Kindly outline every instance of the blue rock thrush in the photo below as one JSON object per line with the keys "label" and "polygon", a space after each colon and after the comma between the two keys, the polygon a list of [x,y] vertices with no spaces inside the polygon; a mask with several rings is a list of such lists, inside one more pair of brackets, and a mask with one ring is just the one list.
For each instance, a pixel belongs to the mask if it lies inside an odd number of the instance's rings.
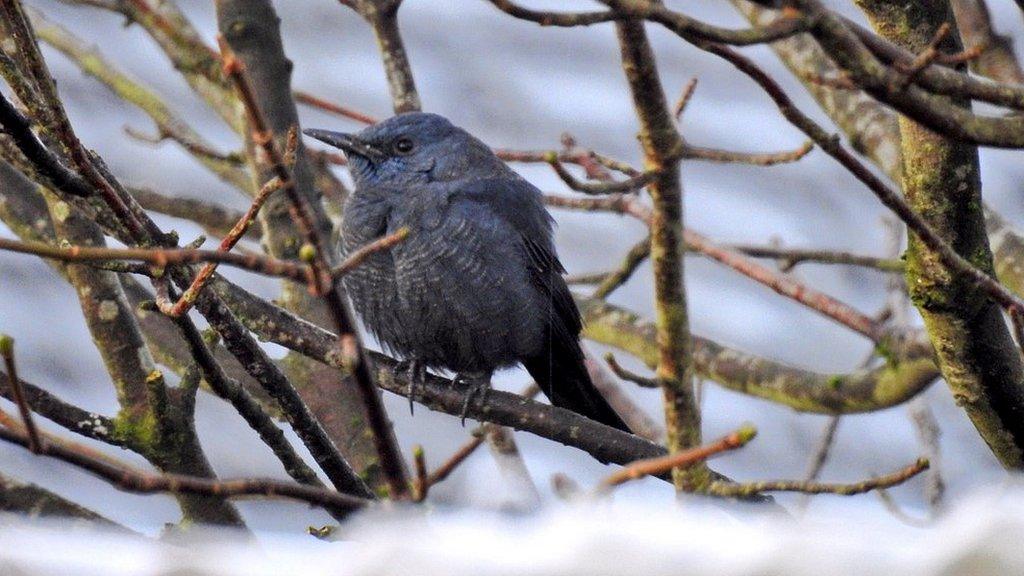
{"label": "blue rock thrush", "polygon": [[485,144],[439,115],[407,112],[353,134],[310,129],[305,134],[345,151],[357,188],[345,204],[341,246],[345,253],[407,226],[409,238],[388,252],[375,254],[344,278],[344,284],[365,325],[389,352],[406,360],[410,369],[410,399],[426,367],[455,372],[458,380],[471,384],[462,415],[476,391],[485,394],[494,370],[522,363],[552,403],[624,431],[629,429],[595,388],[587,372],[579,342],[581,317],[564,280],[552,237],[552,219],[542,204],[542,192],[507,167]]}

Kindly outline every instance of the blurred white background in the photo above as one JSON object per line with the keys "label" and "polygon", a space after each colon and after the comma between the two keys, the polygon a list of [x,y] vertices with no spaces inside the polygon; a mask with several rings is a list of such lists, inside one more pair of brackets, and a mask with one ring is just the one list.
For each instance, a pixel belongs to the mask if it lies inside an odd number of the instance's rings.
{"label": "blurred white background", "polygon": [[[639,165],[635,118],[618,59],[613,28],[607,24],[583,29],[542,28],[512,19],[481,0],[406,0],[399,17],[424,108],[447,116],[493,146],[528,149],[557,147],[560,133],[570,131],[581,144]],[[722,243],[767,243],[777,237],[788,247],[832,248],[885,256],[884,210],[866,189],[817,150],[798,163],[768,168],[691,162],[683,166],[688,226]],[[864,339],[713,262],[695,256],[687,259],[686,282],[694,332],[740,349],[809,369],[841,372],[857,367],[871,347]],[[112,388],[82,320],[73,291],[39,259],[0,253],[0,330],[16,337],[21,376],[89,409],[107,414],[116,410]],[[125,137],[124,125],[152,133],[151,121],[51,49],[46,56],[82,141],[99,151],[122,180],[177,196],[207,199],[242,209],[248,201],[207,173],[173,143],[153,147]],[[701,80],[682,124],[685,137],[694,144],[755,152],[790,150],[805,141],[753,84],[720,62],[650,24],[665,89],[673,101],[692,76]],[[293,86],[382,118],[391,111],[385,81],[371,32],[355,14],[331,0],[278,0],[286,50],[295,64]],[[704,434],[710,440],[749,420],[761,431],[752,445],[714,461],[714,468],[738,480],[801,478],[826,421],[708,385],[704,389]],[[163,95],[177,113],[225,151],[237,148],[235,136],[196,98],[145,34],[111,14],[47,0],[29,2],[86,39],[122,68]],[[4,444],[0,449],[0,470],[74,499],[115,520],[150,534],[179,517],[170,497],[123,495],[102,481]],[[823,480],[850,481],[903,467],[921,453],[904,406],[878,413],[844,418]],[[951,503],[1008,479],[940,381],[924,395],[941,425],[942,470]],[[558,211],[558,247],[570,274],[612,267],[644,233],[638,223],[619,217]],[[201,394],[198,426],[211,461],[222,476],[283,475],[278,464],[227,404]],[[403,398],[385,397],[404,452],[421,442],[429,464],[437,465],[469,436],[457,419],[418,408],[411,418]],[[530,470],[551,506],[560,507],[548,488],[550,475],[561,472],[590,487],[608,471],[583,453],[524,433],[515,435]],[[436,501],[496,510],[513,499],[487,451],[482,449],[432,494]],[[802,280],[873,315],[885,302],[885,278],[880,272],[802,264],[795,272]],[[982,161],[986,200],[1013,223],[1024,224],[1020,185],[1024,169],[1011,152],[983,150]],[[300,505],[242,501],[238,505],[253,529],[299,534],[307,525],[328,523],[329,517]],[[878,526],[898,524],[873,494],[850,498],[816,496],[808,513],[819,518],[868,517]],[[642,480],[617,491],[616,501],[626,515],[673,501],[668,484]],[[611,300],[649,317],[652,313],[650,271],[646,265]],[[767,48],[743,49],[778,77],[803,109],[828,122]],[[724,25],[747,25],[725,0],[673,3],[690,15]],[[1022,39],[1022,14],[1010,0],[990,1],[997,29]],[[180,5],[212,44],[215,29],[212,1],[180,0]],[[917,478],[892,492],[910,514],[924,515],[923,481]],[[566,192],[547,166],[515,166],[543,190]],[[301,108],[304,126],[354,130],[358,125]],[[229,272],[244,285],[269,297],[276,293],[277,281]],[[632,397],[660,420],[660,398],[657,392],[628,388]],[[188,241],[201,232],[187,222],[158,218]],[[524,372],[502,373],[497,385],[517,390],[526,381]],[[592,7],[580,2],[537,2],[530,5],[564,9]],[[854,16],[846,2],[831,4]]]}

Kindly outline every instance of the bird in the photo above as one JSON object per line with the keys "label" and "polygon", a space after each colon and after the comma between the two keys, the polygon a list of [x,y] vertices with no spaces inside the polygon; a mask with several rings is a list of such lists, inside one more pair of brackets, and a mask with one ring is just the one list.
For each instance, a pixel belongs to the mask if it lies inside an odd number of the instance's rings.
{"label": "bird", "polygon": [[410,408],[416,380],[422,382],[427,368],[456,374],[455,381],[471,385],[463,406],[463,423],[470,400],[477,391],[485,398],[493,372],[522,364],[552,404],[629,433],[628,427],[595,387],[586,368],[580,342],[581,316],[565,281],[553,239],[553,219],[543,205],[542,193],[498,158],[486,144],[439,114],[407,111],[353,133],[307,128],[304,133],[345,153],[355,186],[344,205],[341,228],[341,254],[347,254],[377,239],[406,228],[409,236],[388,251],[376,252],[342,278],[343,284],[365,326],[387,352],[403,359],[410,374]]}

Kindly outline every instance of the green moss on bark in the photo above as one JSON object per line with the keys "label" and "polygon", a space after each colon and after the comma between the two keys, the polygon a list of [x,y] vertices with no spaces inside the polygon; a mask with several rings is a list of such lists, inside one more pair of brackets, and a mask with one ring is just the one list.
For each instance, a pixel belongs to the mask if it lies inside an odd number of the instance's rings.
{"label": "green moss on bark", "polygon": [[[906,278],[912,301],[921,313],[944,376],[957,402],[963,407],[994,454],[1008,468],[1024,467],[1024,375],[1019,354],[1000,311],[970,280],[950,272],[936,255],[911,234],[907,254]],[[899,118],[903,164],[902,188],[909,203],[945,241],[976,266],[994,275],[993,259],[985,229],[977,147],[940,136],[903,116]],[[954,25],[947,1],[931,0],[907,3],[884,0],[858,0],[878,34],[916,53],[924,49],[944,23]],[[939,49],[950,54],[963,49],[955,28],[939,45]],[[969,107],[969,102],[951,101],[958,106]]]}

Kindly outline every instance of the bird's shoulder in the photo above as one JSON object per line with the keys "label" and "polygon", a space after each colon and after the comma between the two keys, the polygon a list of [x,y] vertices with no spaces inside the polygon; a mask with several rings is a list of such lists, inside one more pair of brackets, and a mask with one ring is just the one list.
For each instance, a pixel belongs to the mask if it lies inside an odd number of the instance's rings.
{"label": "bird's shoulder", "polygon": [[453,187],[448,197],[448,203],[456,208],[479,208],[506,223],[524,236],[549,238],[552,230],[552,220],[543,205],[542,193],[526,180],[514,175],[509,176],[470,180]]}
{"label": "bird's shoulder", "polygon": [[537,188],[521,177],[506,177],[476,180],[463,184],[453,196],[452,201],[455,206],[463,206],[467,209],[481,211],[499,220],[515,232],[532,268],[539,272],[553,272],[559,275],[565,271],[557,256],[553,240],[553,220],[543,205],[543,195]]}

